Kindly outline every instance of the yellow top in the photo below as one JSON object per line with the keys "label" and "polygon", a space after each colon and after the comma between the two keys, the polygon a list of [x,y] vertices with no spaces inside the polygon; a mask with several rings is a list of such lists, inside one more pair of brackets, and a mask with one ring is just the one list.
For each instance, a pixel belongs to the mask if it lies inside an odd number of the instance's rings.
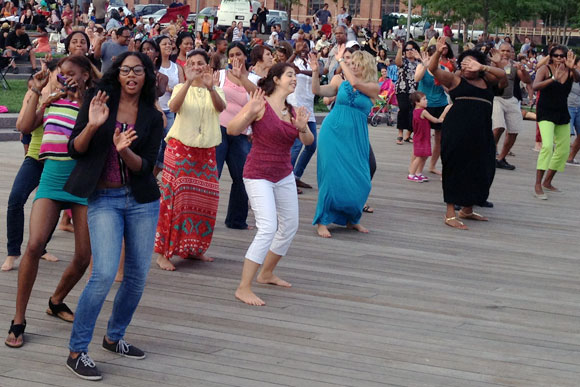
{"label": "yellow top", "polygon": [[[190,86],[183,103],[176,115],[175,120],[164,141],[168,142],[172,137],[187,146],[201,148],[210,148],[221,144],[222,136],[219,121],[219,112],[214,108],[210,93],[206,88],[202,88]],[[179,84],[174,87],[170,102],[179,91],[185,84]],[[225,94],[221,88],[216,87],[216,91],[225,104]]]}
{"label": "yellow top", "polygon": [[37,128],[31,132],[31,139],[28,150],[26,156],[38,160],[39,158],[39,153],[44,131],[44,127],[42,124]]}

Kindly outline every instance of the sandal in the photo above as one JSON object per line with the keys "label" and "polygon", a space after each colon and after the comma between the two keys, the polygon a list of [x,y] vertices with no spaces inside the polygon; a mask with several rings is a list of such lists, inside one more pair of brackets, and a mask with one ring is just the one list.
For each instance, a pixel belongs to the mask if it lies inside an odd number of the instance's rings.
{"label": "sandal", "polygon": [[10,344],[9,338],[8,337],[5,341],[5,345],[12,348],[19,348],[23,346],[24,344],[24,336],[23,336],[26,326],[26,321],[23,322],[23,324],[14,324],[14,320],[12,320],[11,325],[11,326],[8,333],[10,334],[14,334],[15,339],[18,339],[21,335],[23,340],[19,343],[15,344]]}
{"label": "sandal", "polygon": [[51,298],[49,298],[49,308],[45,312],[50,315],[61,319],[67,322],[74,322],[74,314],[70,308],[64,303],[56,304],[56,305],[52,303]]}
{"label": "sandal", "polygon": [[473,211],[471,213],[467,214],[460,210],[459,213],[459,217],[465,219],[469,219],[479,221],[488,221],[488,218],[486,218],[480,214],[477,213]]}
{"label": "sandal", "polygon": [[[454,216],[449,218],[445,217],[445,224],[453,228],[456,228],[462,230],[467,230],[468,228],[466,225]],[[456,226],[450,223],[455,220],[458,224],[457,226]]]}
{"label": "sandal", "polygon": [[407,137],[409,138],[402,140],[405,142],[409,143],[413,143],[413,139],[411,137]]}
{"label": "sandal", "polygon": [[403,137],[397,137],[396,140],[396,144],[399,145],[403,145]]}
{"label": "sandal", "polygon": [[364,206],[362,211],[366,213],[370,213],[370,214],[374,213],[374,209],[371,207],[367,205]]}

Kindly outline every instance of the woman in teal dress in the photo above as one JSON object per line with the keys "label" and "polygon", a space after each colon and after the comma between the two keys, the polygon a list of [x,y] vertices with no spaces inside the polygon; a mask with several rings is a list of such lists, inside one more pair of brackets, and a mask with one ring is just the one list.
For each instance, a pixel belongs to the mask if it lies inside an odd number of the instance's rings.
{"label": "woman in teal dress", "polygon": [[318,141],[319,145],[317,160],[318,183],[319,193],[317,207],[313,222],[320,236],[326,238],[332,237],[327,226],[332,223],[355,229],[366,234],[368,230],[359,223],[363,209],[371,189],[369,162],[369,143],[367,117],[379,92],[375,59],[367,52],[357,51],[352,54],[352,58],[348,61],[345,45],[340,45],[335,57],[342,71],[342,75],[335,75],[329,85],[320,86],[317,57],[311,55],[310,62],[313,74],[312,88],[314,94],[326,97],[336,96],[336,102],[333,109],[323,122]]}

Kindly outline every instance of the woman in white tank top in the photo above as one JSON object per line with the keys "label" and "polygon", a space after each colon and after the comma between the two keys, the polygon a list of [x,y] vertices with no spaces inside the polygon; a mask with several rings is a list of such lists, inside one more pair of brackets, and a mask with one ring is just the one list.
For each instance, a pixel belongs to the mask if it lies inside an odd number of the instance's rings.
{"label": "woman in white tank top", "polygon": [[170,60],[169,58],[172,53],[173,47],[171,40],[168,36],[160,36],[156,43],[159,45],[161,56],[161,65],[158,71],[168,77],[168,84],[165,94],[159,97],[159,103],[167,119],[167,124],[164,130],[164,135],[161,144],[154,172],[155,177],[163,168],[164,154],[166,145],[165,138],[175,119],[175,114],[169,110],[168,103],[175,85],[184,82],[184,73],[183,68]]}

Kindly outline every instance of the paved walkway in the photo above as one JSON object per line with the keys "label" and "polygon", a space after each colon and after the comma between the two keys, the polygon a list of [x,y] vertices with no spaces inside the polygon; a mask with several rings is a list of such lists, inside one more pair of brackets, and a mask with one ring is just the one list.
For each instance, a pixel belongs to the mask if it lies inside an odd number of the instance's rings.
{"label": "paved walkway", "polygon": [[[210,253],[216,262],[177,261],[177,272],[164,272],[153,266],[142,302],[127,333],[127,339],[147,351],[148,357],[138,362],[106,353],[99,348],[115,292],[111,293],[98,321],[90,353],[105,374],[100,386],[433,386],[578,386],[580,378],[580,276],[578,247],[580,168],[570,167],[553,182],[565,192],[542,202],[532,197],[536,154],[533,150],[533,123],[528,123],[514,150],[516,171],[498,171],[490,199],[496,208],[480,210],[491,219],[488,223],[470,223],[470,231],[457,231],[443,225],[443,207],[440,181],[418,184],[404,180],[411,147],[394,145],[394,128],[370,128],[378,165],[370,201],[377,212],[363,217],[363,222],[371,231],[368,236],[337,228],[332,239],[321,240],[310,225],[316,202],[316,190],[308,190],[300,197],[301,227],[287,257],[282,260],[278,274],[295,285],[291,290],[256,285],[256,291],[268,304],[256,309],[235,301],[233,294],[239,279],[243,256],[255,232],[227,230],[223,225],[230,183],[225,171],[217,225]],[[26,345],[17,351],[0,345],[0,386],[96,386],[76,378],[64,366],[71,326],[45,314],[46,303],[72,253],[72,235],[58,230],[47,248],[63,260],[57,263],[42,262],[27,314]],[[5,219],[6,204],[12,180],[22,159],[21,145],[15,142],[0,143],[0,218]],[[0,329],[6,334],[14,309],[17,271],[0,274]],[[83,279],[67,298],[73,310],[84,285]],[[5,256],[5,221],[0,228],[0,255]],[[303,179],[315,183],[315,159]]]}

